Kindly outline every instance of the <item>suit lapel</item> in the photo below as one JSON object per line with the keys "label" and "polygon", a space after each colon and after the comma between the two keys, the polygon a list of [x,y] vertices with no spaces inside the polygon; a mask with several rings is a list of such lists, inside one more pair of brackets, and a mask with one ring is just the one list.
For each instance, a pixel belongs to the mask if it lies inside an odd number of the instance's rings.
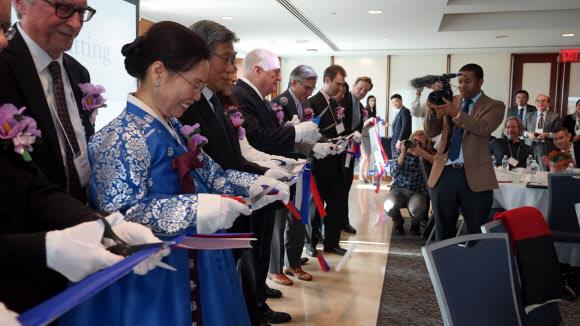
{"label": "suit lapel", "polygon": [[82,105],[81,103],[83,95],[81,90],[78,85],[83,82],[82,80],[82,76],[79,76],[77,69],[73,69],[73,59],[66,54],[63,54],[63,64],[71,85],[77,106],[82,123],[85,130],[85,136],[88,140],[89,137],[94,134],[94,127],[90,121],[90,113],[82,109]]}
{"label": "suit lapel", "polygon": [[290,93],[291,92],[287,91],[283,93],[283,96],[287,98],[288,100],[288,104],[284,107],[286,112],[288,115],[286,116],[288,120],[291,120],[293,115],[297,115],[299,116],[296,104],[293,97]]}
{"label": "suit lapel", "polygon": [[8,64],[27,102],[27,109],[25,113],[31,116],[35,119],[42,134],[42,139],[49,143],[54,155],[62,166],[64,166],[61,153],[59,141],[46,98],[37,70],[31,55],[18,30],[6,51],[13,54],[8,60]]}
{"label": "suit lapel", "polygon": [[212,134],[211,140],[216,140],[221,144],[217,146],[224,148],[222,153],[226,153],[233,159],[234,159],[232,146],[228,136],[222,132],[223,128],[222,127],[217,120],[213,111],[204,96],[200,100],[200,106],[199,108],[201,117],[205,122],[204,126],[207,130],[204,131],[205,133]]}
{"label": "suit lapel", "polygon": [[257,113],[269,120],[276,126],[280,125],[279,124],[276,118],[276,114],[272,110],[266,103],[264,99],[260,97],[252,87],[242,80],[241,79],[236,83],[242,88],[251,96],[253,101],[259,106]]}

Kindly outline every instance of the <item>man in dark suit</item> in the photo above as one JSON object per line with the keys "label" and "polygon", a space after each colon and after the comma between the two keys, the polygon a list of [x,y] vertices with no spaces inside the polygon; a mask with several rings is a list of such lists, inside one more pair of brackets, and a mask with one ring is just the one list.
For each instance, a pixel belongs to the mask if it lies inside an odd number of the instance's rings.
{"label": "man in dark suit", "polygon": [[572,143],[571,138],[572,140],[572,136],[569,132],[568,129],[562,126],[554,134],[554,141],[555,147],[561,151],[569,154],[572,158],[573,162],[572,162],[575,168],[580,168],[580,144],[576,143]]}
{"label": "man in dark suit", "polygon": [[400,149],[400,145],[402,141],[408,139],[411,134],[411,119],[410,110],[403,106],[402,99],[401,95],[395,94],[390,98],[391,104],[395,111],[395,117],[392,123],[391,127],[392,131],[391,148],[391,152],[393,155]]}
{"label": "man in dark suit", "polygon": [[90,112],[84,111],[81,105],[82,93],[77,84],[90,82],[89,73],[80,63],[63,52],[71,48],[74,39],[81,30],[83,23],[91,18],[95,10],[87,6],[86,0],[73,0],[61,5],[59,11],[55,10],[55,5],[46,1],[16,1],[15,5],[22,18],[15,26],[17,31],[9,46],[0,53],[0,79],[3,86],[0,90],[0,103],[10,103],[18,107],[26,106],[24,113],[34,118],[42,131],[43,141],[35,146],[35,163],[46,175],[50,181],[59,185],[68,193],[83,202],[87,200],[85,188],[90,170],[87,155],[87,140],[95,132],[90,120]]}
{"label": "man in dark suit", "polygon": [[[344,120],[346,133],[347,135],[358,131],[355,141],[360,142],[362,129],[364,121],[363,116],[364,105],[360,102],[373,87],[371,78],[364,76],[356,79],[352,87],[352,90],[346,95],[344,100],[345,108],[345,118]],[[345,163],[346,168],[345,181],[346,193],[349,194],[352,184],[354,171],[355,159],[354,154],[348,155],[347,153],[346,158],[350,160]],[[350,223],[349,216],[345,215],[339,222],[342,230],[351,234],[356,234],[356,230]],[[347,202],[347,206],[346,210],[348,213],[348,199]]]}
{"label": "man in dark suit", "polygon": [[[344,167],[345,155],[341,154],[327,157],[323,159],[315,159],[312,170],[316,180],[322,200],[325,202],[327,215],[324,219],[324,251],[340,255],[344,255],[347,251],[339,246],[341,227],[338,219],[348,214],[346,202],[348,198],[344,184],[346,172]],[[339,105],[333,97],[345,86],[346,71],[340,65],[332,65],[325,69],[323,77],[324,83],[322,90],[308,99],[315,115],[321,117],[319,127],[323,136],[329,139],[335,138],[346,134],[344,121],[338,118],[335,110]],[[320,222],[320,218],[317,211],[313,219],[313,228],[317,229]],[[313,239],[308,252],[315,253],[318,239]]]}
{"label": "man in dark suit", "polygon": [[[208,139],[208,143],[203,147],[205,152],[224,169],[233,169],[260,174],[267,170],[244,159],[241,153],[237,132],[230,120],[226,118],[223,106],[216,93],[225,91],[230,87],[231,77],[234,71],[236,53],[234,49],[233,43],[239,41],[234,32],[215,22],[202,19],[189,28],[207,41],[212,56],[209,61],[209,69],[207,87],[203,89],[201,99],[190,106],[180,119],[181,123],[188,124],[200,123],[201,133]],[[258,305],[262,298],[267,295],[271,297],[278,297],[282,295],[280,291],[265,288],[265,275],[260,283],[262,272],[260,261],[268,261],[271,235],[266,232],[267,224],[272,222],[273,218],[271,206],[267,206],[254,212],[249,218],[238,218],[229,232],[253,232],[258,240],[251,249],[244,252],[233,250],[234,256],[238,263],[238,269],[242,282],[242,286],[246,303],[252,324],[259,324],[263,322],[282,322],[290,320],[290,315],[269,309],[258,310]]]}
{"label": "man in dark suit", "polygon": [[425,122],[425,129],[429,138],[441,134],[441,138],[429,177],[428,186],[432,188],[431,195],[436,226],[436,240],[443,240],[455,236],[457,219],[461,210],[467,225],[468,233],[479,233],[481,225],[487,222],[493,199],[493,189],[498,187],[489,152],[488,142],[492,132],[501,124],[505,113],[505,105],[500,101],[494,100],[486,96],[481,89],[483,82],[483,70],[478,64],[467,64],[460,69],[459,84],[460,95],[442,105],[434,105],[430,103],[430,110]]}
{"label": "man in dark suit", "polygon": [[490,141],[489,146],[491,152],[494,157],[495,163],[498,167],[501,165],[504,155],[515,160],[509,161],[515,163],[515,165],[511,165],[512,168],[521,167],[525,168],[526,166],[528,156],[533,154],[533,149],[520,140],[521,134],[522,136],[523,125],[517,116],[509,116],[506,120],[503,134],[507,137],[503,138],[497,138]]}
{"label": "man in dark suit", "polygon": [[[273,234],[268,277],[276,283],[288,285],[293,283],[283,273],[282,266],[286,266],[284,272],[289,275],[293,275],[300,280],[308,281],[312,280],[312,276],[301,268],[302,261],[301,256],[306,236],[310,236],[306,230],[306,226],[300,221],[296,219],[286,210],[281,210],[282,216],[277,214]],[[299,65],[290,72],[288,89],[273,99],[273,102],[280,104],[284,111],[284,120],[296,124],[305,121],[304,109],[309,107],[308,98],[312,93],[316,85],[317,74],[312,67],[305,65]],[[308,144],[295,144],[294,152],[286,154],[294,157],[307,158],[306,152],[313,147]],[[294,195],[297,187],[292,187]]]}
{"label": "man in dark suit", "polygon": [[525,141],[527,145],[532,147],[535,155],[543,171],[548,171],[542,159],[543,156],[555,149],[553,140],[555,131],[561,127],[561,120],[557,112],[549,111],[550,101],[550,97],[544,94],[539,94],[536,99],[537,111],[527,113],[523,122],[525,131],[524,134]]}
{"label": "man in dark suit", "polygon": [[537,110],[535,106],[528,104],[529,96],[528,92],[525,90],[519,90],[516,94],[516,105],[511,107],[507,109],[506,118],[513,116],[518,117],[522,122],[528,112],[533,112]]}

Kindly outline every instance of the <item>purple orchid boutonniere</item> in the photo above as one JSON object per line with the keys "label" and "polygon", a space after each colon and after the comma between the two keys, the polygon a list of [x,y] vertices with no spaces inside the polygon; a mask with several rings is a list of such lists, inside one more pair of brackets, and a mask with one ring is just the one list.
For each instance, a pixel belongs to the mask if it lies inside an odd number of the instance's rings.
{"label": "purple orchid boutonniere", "polygon": [[238,130],[238,137],[241,141],[245,136],[245,130],[242,125],[243,125],[244,121],[245,121],[241,112],[237,111],[237,107],[233,107],[235,109],[230,109],[231,107],[229,109],[228,107],[229,116],[230,120],[235,128]]}
{"label": "purple orchid boutonniere", "polygon": [[284,114],[283,107],[277,103],[272,103],[271,105],[271,109],[275,112],[276,116],[277,121],[278,119],[279,124],[282,124],[284,119]]}
{"label": "purple orchid boutonniere", "polygon": [[26,108],[17,109],[13,104],[6,104],[1,106],[0,107],[0,138],[3,147],[8,147],[11,143],[14,147],[14,151],[22,156],[24,160],[28,162],[32,160],[30,154],[33,150],[32,145],[36,140],[36,137],[41,137],[41,132],[37,127],[36,121],[30,117],[22,115],[23,112]]}
{"label": "purple orchid boutonniere", "polygon": [[338,107],[337,107],[335,112],[336,112],[337,119],[342,120],[344,118],[345,114],[345,108],[340,106]]}
{"label": "purple orchid boutonniere", "polygon": [[94,85],[90,83],[82,83],[77,84],[83,93],[83,97],[81,101],[84,110],[91,113],[90,121],[94,126],[97,114],[97,110],[102,107],[107,107],[106,103],[105,105],[106,99],[101,95],[106,91],[104,87],[100,85]]}
{"label": "purple orchid boutonniere", "polygon": [[206,144],[208,142],[207,138],[200,134],[200,127],[197,123],[193,125],[183,125],[180,130],[181,134],[187,139],[188,145],[189,148],[194,151]]}
{"label": "purple orchid boutonniere", "polygon": [[314,112],[312,108],[308,107],[303,109],[303,113],[304,121],[311,121],[314,117]]}

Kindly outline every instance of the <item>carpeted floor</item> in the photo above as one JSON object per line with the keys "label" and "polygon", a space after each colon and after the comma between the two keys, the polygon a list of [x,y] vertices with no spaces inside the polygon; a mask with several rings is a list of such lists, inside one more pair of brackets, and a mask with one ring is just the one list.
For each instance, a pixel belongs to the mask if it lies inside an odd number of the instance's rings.
{"label": "carpeted floor", "polygon": [[[437,302],[420,249],[426,241],[418,236],[407,235],[403,236],[397,236],[393,234],[391,238],[381,298],[377,325],[442,325],[441,317]],[[571,302],[562,300],[560,307],[563,321],[565,326],[580,326],[580,298]]]}
{"label": "carpeted floor", "polygon": [[442,323],[437,302],[420,249],[425,242],[421,237],[412,235],[400,236],[392,235],[389,249],[378,318],[377,325],[441,325]]}

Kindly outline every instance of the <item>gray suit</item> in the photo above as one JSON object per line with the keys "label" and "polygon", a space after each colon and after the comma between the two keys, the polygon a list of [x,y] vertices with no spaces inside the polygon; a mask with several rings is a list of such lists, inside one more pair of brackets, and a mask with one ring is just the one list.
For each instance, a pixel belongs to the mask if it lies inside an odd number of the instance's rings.
{"label": "gray suit", "polygon": [[[535,156],[543,171],[547,171],[547,168],[543,162],[542,157],[556,148],[553,141],[553,136],[544,140],[540,140],[532,141],[525,132],[524,134],[525,143],[533,148]],[[550,111],[544,111],[544,123],[543,132],[555,132],[561,125],[561,120],[558,113]],[[528,112],[525,117],[523,122],[524,126],[524,129],[531,133],[535,131],[540,111],[535,111],[533,112]]]}
{"label": "gray suit", "polygon": [[[507,109],[506,119],[507,118],[512,116],[519,117],[518,112],[519,111],[518,106],[513,106]],[[535,106],[527,104],[525,108],[524,117],[522,120],[525,120],[525,115],[528,113],[537,111],[537,109]]]}

